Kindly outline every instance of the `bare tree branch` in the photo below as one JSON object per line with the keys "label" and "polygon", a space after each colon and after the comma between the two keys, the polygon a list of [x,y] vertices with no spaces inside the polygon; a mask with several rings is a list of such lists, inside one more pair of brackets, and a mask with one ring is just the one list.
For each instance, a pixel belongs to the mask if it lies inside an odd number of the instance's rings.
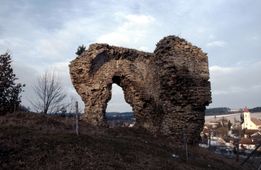
{"label": "bare tree branch", "polygon": [[56,113],[62,109],[60,108],[65,107],[65,106],[63,102],[66,97],[66,95],[63,90],[63,88],[61,84],[58,80],[57,76],[55,76],[54,72],[45,72],[43,75],[38,78],[37,85],[33,87],[34,90],[37,97],[36,101],[31,102],[32,105],[35,109],[37,111],[45,114],[50,113]]}

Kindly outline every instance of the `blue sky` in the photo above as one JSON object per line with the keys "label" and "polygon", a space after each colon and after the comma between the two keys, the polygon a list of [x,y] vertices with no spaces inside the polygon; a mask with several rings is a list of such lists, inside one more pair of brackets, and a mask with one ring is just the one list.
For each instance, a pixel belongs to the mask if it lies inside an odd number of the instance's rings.
{"label": "blue sky", "polygon": [[[29,105],[28,100],[34,96],[32,89],[38,76],[47,70],[55,70],[59,75],[60,80],[64,86],[68,96],[74,96],[79,100],[70,80],[68,69],[69,62],[75,58],[75,52],[78,46],[82,44],[88,45],[97,42],[107,43],[152,52],[160,39],[168,35],[177,35],[184,38],[208,53],[212,91],[213,102],[209,107],[225,106],[235,108],[261,106],[261,81],[260,77],[261,71],[261,0],[218,0],[214,1],[200,0],[190,0],[185,1],[177,0],[170,1],[136,0],[129,1],[125,0],[90,0],[86,1],[68,0],[61,1],[55,0],[46,1],[38,0],[0,0],[0,54],[10,50],[13,57],[14,69],[20,81],[27,85],[23,96],[23,104]],[[132,109],[126,106],[119,87],[113,87],[113,96],[108,109],[110,111],[128,111]]]}

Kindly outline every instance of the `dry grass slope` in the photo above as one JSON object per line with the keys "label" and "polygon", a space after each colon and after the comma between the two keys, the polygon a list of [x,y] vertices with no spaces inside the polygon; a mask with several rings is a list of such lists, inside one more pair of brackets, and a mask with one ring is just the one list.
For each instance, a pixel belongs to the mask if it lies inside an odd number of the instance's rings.
{"label": "dry grass slope", "polygon": [[[31,113],[17,113],[3,116],[0,116],[0,169],[93,169],[107,169],[105,170],[115,169],[185,169],[183,170],[212,169],[228,170],[235,169],[244,169],[232,160],[227,160],[211,153],[206,150],[195,147],[189,148],[190,158],[187,162],[184,159],[184,152],[182,148],[174,145],[168,140],[164,138],[155,138],[148,133],[144,129],[126,128],[119,128],[111,129],[94,127],[80,121],[80,136],[75,136],[73,129],[73,119],[54,116],[49,116]],[[173,158],[172,153],[179,155],[179,158]]]}

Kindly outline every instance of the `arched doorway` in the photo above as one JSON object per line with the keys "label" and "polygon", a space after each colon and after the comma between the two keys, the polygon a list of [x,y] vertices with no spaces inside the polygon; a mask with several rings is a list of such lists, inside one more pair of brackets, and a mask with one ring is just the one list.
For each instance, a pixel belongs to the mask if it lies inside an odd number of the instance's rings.
{"label": "arched doorway", "polygon": [[108,101],[107,106],[105,114],[105,121],[109,127],[133,127],[135,123],[135,118],[134,116],[132,107],[125,101],[124,93],[121,87],[115,83],[112,84],[111,94],[111,98],[109,102]]}

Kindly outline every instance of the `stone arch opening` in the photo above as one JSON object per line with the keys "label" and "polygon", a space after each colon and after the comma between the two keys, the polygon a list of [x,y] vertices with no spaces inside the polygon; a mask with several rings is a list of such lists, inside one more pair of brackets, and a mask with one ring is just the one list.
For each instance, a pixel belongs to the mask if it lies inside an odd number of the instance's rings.
{"label": "stone arch opening", "polygon": [[133,127],[135,124],[135,118],[133,113],[133,109],[130,104],[127,103],[125,99],[125,96],[123,90],[120,86],[115,83],[112,84],[111,95],[111,99],[108,101],[105,113],[105,123],[110,127]]}
{"label": "stone arch opening", "polygon": [[140,93],[136,88],[135,82],[131,81],[127,78],[127,76],[115,74],[116,75],[112,76],[111,81],[107,86],[107,93],[109,93],[108,97],[105,101],[104,105],[105,105],[104,113],[103,114],[105,124],[106,122],[106,111],[108,104],[112,97],[112,85],[115,84],[121,88],[123,93],[124,99],[124,100],[132,109],[132,116],[136,126],[137,122],[140,122],[141,116],[139,116],[140,108],[141,110],[140,101],[142,100],[140,96]]}

